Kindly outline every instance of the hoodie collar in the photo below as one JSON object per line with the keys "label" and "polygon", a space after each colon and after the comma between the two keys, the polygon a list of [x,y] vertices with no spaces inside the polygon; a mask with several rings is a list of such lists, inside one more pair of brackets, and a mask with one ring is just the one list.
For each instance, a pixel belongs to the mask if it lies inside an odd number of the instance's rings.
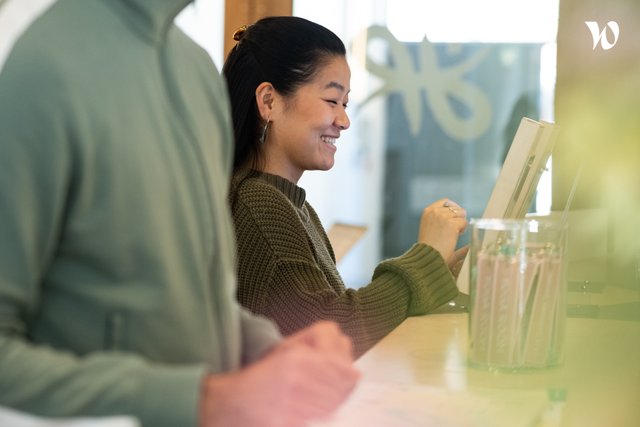
{"label": "hoodie collar", "polygon": [[[163,41],[168,30],[173,24],[175,18],[192,0],[119,0],[117,3],[124,9],[128,17],[134,17],[136,27],[144,36],[149,38],[155,42]],[[105,0],[110,3],[114,0]]]}

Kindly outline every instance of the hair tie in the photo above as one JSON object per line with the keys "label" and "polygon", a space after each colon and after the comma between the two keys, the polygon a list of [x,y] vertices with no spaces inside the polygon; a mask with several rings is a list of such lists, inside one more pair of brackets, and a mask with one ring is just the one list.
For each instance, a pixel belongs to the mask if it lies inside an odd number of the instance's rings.
{"label": "hair tie", "polygon": [[233,34],[233,39],[236,41],[240,41],[243,37],[248,27],[247,25],[241,25]]}

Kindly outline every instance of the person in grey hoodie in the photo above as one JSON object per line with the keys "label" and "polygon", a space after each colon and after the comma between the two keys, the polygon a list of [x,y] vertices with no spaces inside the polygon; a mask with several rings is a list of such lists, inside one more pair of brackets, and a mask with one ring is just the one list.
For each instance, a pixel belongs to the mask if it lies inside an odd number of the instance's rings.
{"label": "person in grey hoodie", "polygon": [[294,426],[328,415],[347,397],[360,375],[352,364],[351,343],[332,322],[321,322],[283,340],[271,322],[248,313],[235,301],[235,249],[226,198],[231,170],[232,140],[228,99],[224,83],[207,54],[172,23],[189,0],[9,0],[0,4],[0,405],[51,417],[128,414],[136,417],[144,427],[257,425]]}

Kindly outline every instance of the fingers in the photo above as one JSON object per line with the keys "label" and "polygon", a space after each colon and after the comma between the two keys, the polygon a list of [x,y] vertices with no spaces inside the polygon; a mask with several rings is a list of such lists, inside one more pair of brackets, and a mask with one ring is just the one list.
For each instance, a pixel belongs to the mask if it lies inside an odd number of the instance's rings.
{"label": "fingers", "polygon": [[458,227],[458,233],[461,234],[465,231],[468,223],[466,219],[467,215],[467,211],[457,203],[448,199],[441,199],[441,205],[443,209],[445,209],[444,215],[450,214],[453,218],[457,218],[461,220],[456,222]]}
{"label": "fingers", "polygon": [[319,419],[327,417],[343,402],[352,391],[360,377],[360,373],[353,365],[353,348],[351,339],[344,334],[337,323],[329,321],[320,321],[284,339],[270,355],[271,362],[279,368],[270,368],[271,373],[281,371],[277,374],[281,381],[289,386],[284,388],[283,393],[287,394],[288,407],[283,411],[293,419]]}
{"label": "fingers", "polygon": [[457,279],[459,275],[461,269],[463,265],[464,260],[469,249],[469,245],[465,245],[465,246],[455,251],[452,255],[447,261],[447,265],[448,265],[453,276]]}
{"label": "fingers", "polygon": [[325,351],[340,357],[344,357],[353,360],[353,345],[351,339],[343,333],[337,323],[329,321],[318,321],[308,328],[302,330],[288,338],[295,341],[299,340],[305,343],[314,349],[321,351]]}
{"label": "fingers", "polygon": [[468,224],[466,217],[466,210],[458,204],[450,199],[446,198],[437,201],[424,209],[421,219],[418,237],[418,241],[429,245],[438,251],[446,261],[453,253],[459,237],[465,231]]}
{"label": "fingers", "polygon": [[281,342],[278,349],[269,353],[261,360],[241,370],[232,373],[208,376],[203,382],[203,391],[201,403],[201,427],[213,427],[234,425],[272,427],[289,427],[306,425],[310,420],[326,418],[342,404],[352,391],[360,377],[360,373],[353,365],[352,361],[328,351],[317,350],[299,339]]}
{"label": "fingers", "polygon": [[329,415],[338,408],[351,393],[360,377],[360,372],[353,367],[338,362],[332,358],[324,358],[316,353],[310,352],[310,358],[317,359],[308,361],[300,371],[301,377],[293,380],[297,386],[293,394],[299,399],[294,408],[296,415],[308,419],[314,419],[323,418]]}
{"label": "fingers", "polygon": [[320,419],[328,416],[346,399],[353,389],[360,377],[360,372],[348,361],[329,352],[315,350],[304,344],[290,347],[273,365],[271,371],[278,380],[283,382],[281,398],[287,403],[287,407],[283,408],[283,412],[288,414],[294,419]]}
{"label": "fingers", "polygon": [[450,269],[452,276],[456,279],[458,278],[463,265],[463,260],[462,260],[455,262],[453,265],[449,264],[450,265]]}
{"label": "fingers", "polygon": [[471,246],[467,244],[456,251],[455,254],[459,259],[464,259],[469,251],[470,247]]}

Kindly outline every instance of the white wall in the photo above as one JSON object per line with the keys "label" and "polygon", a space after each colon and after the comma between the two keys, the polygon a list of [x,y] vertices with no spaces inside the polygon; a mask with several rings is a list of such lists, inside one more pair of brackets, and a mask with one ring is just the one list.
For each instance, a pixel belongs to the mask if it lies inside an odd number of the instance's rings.
{"label": "white wall", "polygon": [[220,71],[223,64],[224,56],[223,48],[224,44],[224,0],[196,0],[181,12],[176,19],[176,24],[186,33],[207,50]]}

